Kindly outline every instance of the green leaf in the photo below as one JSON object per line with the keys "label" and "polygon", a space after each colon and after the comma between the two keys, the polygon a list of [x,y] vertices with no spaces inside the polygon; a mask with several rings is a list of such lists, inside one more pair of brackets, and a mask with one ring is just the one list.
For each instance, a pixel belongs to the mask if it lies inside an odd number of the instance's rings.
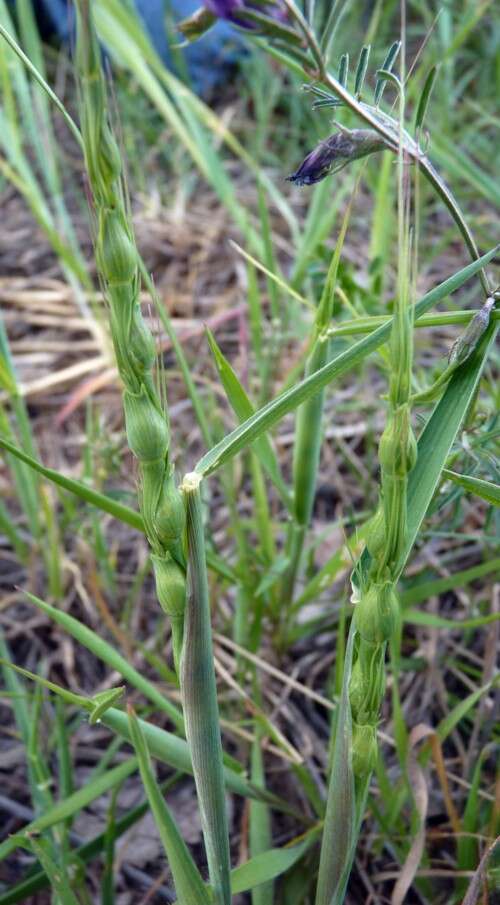
{"label": "green leaf", "polygon": [[402,570],[410,553],[421,525],[438,484],[447,458],[476,390],[488,353],[498,328],[497,324],[491,323],[474,352],[453,374],[444,393],[427,422],[418,442],[418,455],[416,465],[410,473],[408,483],[408,522],[406,543],[400,566]]}
{"label": "green leaf", "polygon": [[455,483],[462,487],[468,492],[477,496],[496,507],[500,507],[500,486],[485,480],[466,475],[462,475],[448,469],[443,469],[443,476],[450,479]]}
{"label": "green leaf", "polygon": [[[53,469],[46,467],[0,435],[0,446],[47,479],[101,510],[108,513],[118,520],[143,533],[145,529],[142,517],[140,513],[127,506],[116,501],[107,495],[94,490],[78,480],[67,477]],[[234,571],[219,557],[208,549],[207,554],[207,564],[211,569],[222,577],[232,581],[236,580]]]}
{"label": "green leaf", "polygon": [[57,905],[80,905],[79,901],[71,888],[68,884],[68,879],[67,870],[62,866],[54,862],[48,850],[47,841],[43,838],[38,840],[32,831],[27,831],[22,845],[34,853],[50,881],[51,889],[54,894],[54,901],[57,901]]}
{"label": "green leaf", "polygon": [[444,577],[422,582],[418,582],[402,591],[401,596],[401,602],[404,607],[413,605],[428,599],[432,596],[438,596],[445,592],[465,585],[487,574],[500,571],[500,557],[479,564],[469,569],[459,571]]}
{"label": "green leaf", "polygon": [[[269,853],[272,846],[272,837],[271,810],[265,802],[251,801],[249,811],[249,845],[251,857]],[[251,751],[251,775],[253,780],[262,784],[265,780],[265,772],[261,745],[264,734],[263,727],[257,723],[255,727],[255,735]],[[273,905],[274,897],[274,885],[271,879],[263,883],[258,883],[257,887],[252,890],[252,905]],[[234,894],[234,873],[231,878],[231,887]],[[253,879],[256,874],[251,874]]]}
{"label": "green leaf", "polygon": [[[189,749],[185,740],[155,725],[144,720],[139,720],[142,732],[151,755],[161,761],[183,772],[193,774],[192,765]],[[286,803],[260,786],[249,782],[244,776],[225,765],[224,770],[225,783],[228,789],[241,796],[266,801],[278,809],[288,811]],[[131,742],[130,728],[126,714],[118,709],[111,708],[103,714],[101,722],[125,739]]]}
{"label": "green leaf", "polygon": [[[245,390],[236,374],[220,349],[211,331],[207,328],[207,337],[220,379],[232,408],[240,421],[244,421],[254,415],[254,408]],[[263,467],[277,489],[284,504],[290,509],[292,505],[289,492],[283,480],[275,451],[268,436],[262,435],[255,443],[253,448]]]}
{"label": "green leaf", "polygon": [[435,628],[441,628],[459,630],[459,631],[468,628],[478,628],[500,620],[500,613],[492,613],[482,617],[478,617],[456,620],[444,618],[428,612],[410,609],[405,612],[403,618],[405,623],[417,625],[423,625]]}
{"label": "green leaf", "polygon": [[[123,692],[122,687],[96,694],[92,699],[74,693],[24,668],[14,665],[9,660],[0,659],[0,664],[13,671],[20,674],[57,695],[68,704],[77,706],[91,714],[96,712],[96,700],[99,711],[99,720],[127,741],[131,742],[131,735],[126,715],[112,706],[110,699],[116,700]],[[168,765],[184,772],[193,773],[189,749],[185,740],[145,721],[140,720],[141,729],[151,754]],[[258,785],[248,783],[243,775],[226,766],[225,771],[226,786],[239,795],[265,801],[283,810],[284,802]],[[21,691],[16,689],[16,698],[20,698]]]}
{"label": "green leaf", "polygon": [[349,685],[351,674],[355,629],[352,621],[346,650],[341,694],[335,717],[335,731],[332,763],[328,788],[327,807],[325,817],[316,894],[316,905],[341,905],[345,891],[354,855],[359,829],[356,802],[355,782],[352,764],[352,722],[349,698]]}
{"label": "green leaf", "polygon": [[396,75],[392,72],[384,69],[378,69],[377,74],[380,81],[392,83],[397,89],[399,92],[401,89],[401,85],[400,81]]}
{"label": "green leaf", "polygon": [[382,66],[380,71],[384,73],[384,78],[377,79],[374,98],[375,102],[375,106],[378,106],[384,90],[386,77],[391,71],[401,46],[401,41],[395,41],[391,46]]}
{"label": "green leaf", "polygon": [[33,681],[59,696],[68,704],[72,704],[90,710],[92,709],[92,705],[89,699],[74,693],[24,668],[20,667],[5,659],[0,659],[0,664]]}
{"label": "green leaf", "polygon": [[434,65],[429,72],[425,82],[419,102],[416,115],[415,123],[415,127],[417,131],[421,129],[426,115],[428,105],[439,68],[439,65]]}
{"label": "green leaf", "polygon": [[432,142],[432,154],[437,163],[444,168],[448,175],[454,178],[455,182],[480,194],[492,204],[500,206],[500,187],[498,179],[486,172],[485,168],[479,165],[467,154],[466,145],[462,142],[457,142],[445,136],[442,131],[434,130]]}
{"label": "green leaf", "polygon": [[[204,476],[211,474],[276,424],[286,415],[337,378],[356,366],[381,345],[388,340],[392,326],[392,317],[387,323],[334,358],[326,365],[292,388],[271,401],[240,425],[201,458],[197,464],[196,471]],[[457,289],[494,257],[497,251],[497,247],[479,259],[471,263],[425,295],[415,306],[415,316],[419,317],[439,301]]]}
{"label": "green leaf", "polygon": [[182,716],[175,706],[158,691],[156,687],[132,666],[125,657],[124,657],[102,638],[69,614],[50,605],[26,591],[27,598],[39,609],[51,618],[80,643],[100,659],[113,669],[117,670],[131,685],[137,689],[160,710],[166,713],[179,730],[183,731],[184,724]]}
{"label": "green leaf", "polygon": [[172,817],[157,783],[152,767],[149,752],[138,719],[130,706],[128,714],[131,737],[136,753],[142,780],[167,858],[173,878],[179,905],[210,905],[210,899],[201,877]]}
{"label": "green leaf", "polygon": [[360,96],[362,92],[364,80],[367,69],[369,56],[371,47],[369,45],[365,45],[361,51],[358,62],[355,77],[355,88],[354,92],[356,97]]}
{"label": "green leaf", "polygon": [[56,825],[78,813],[99,797],[104,794],[116,785],[121,783],[137,769],[138,763],[136,757],[132,757],[114,768],[100,775],[65,799],[59,802],[28,824],[14,836],[7,838],[0,846],[0,861],[12,853],[19,846],[19,837],[28,833],[39,833]]}
{"label": "green leaf", "polygon": [[302,841],[289,847],[271,849],[250,859],[244,864],[231,871],[231,890],[233,895],[253,889],[276,878],[285,872],[299,860],[311,847],[317,838],[320,829],[311,830]]}
{"label": "green leaf", "polygon": [[95,694],[92,698],[93,709],[90,713],[89,720],[89,724],[95,724],[101,721],[102,717],[108,709],[116,704],[118,700],[122,697],[125,690],[124,686],[111,689]]}
{"label": "green leaf", "polygon": [[185,501],[189,592],[187,596],[184,624],[184,635],[180,675],[187,740],[190,749],[210,879],[213,890],[214,905],[230,905],[230,852],[224,782],[223,759],[211,629],[211,616],[204,547],[204,534],[200,488],[201,479],[197,474],[185,477],[181,490]]}
{"label": "green leaf", "polygon": [[435,731],[441,742],[444,742],[458,724],[475,706],[482,696],[488,692],[493,687],[498,686],[500,679],[497,675],[496,679],[489,682],[470,694],[456,705],[439,724]]}
{"label": "green leaf", "polygon": [[130,508],[114,500],[107,495],[94,490],[82,482],[65,476],[53,469],[44,466],[5,438],[0,436],[0,446],[56,485],[61,487],[101,510],[108,513],[122,522],[144,533],[144,527],[141,515]]}
{"label": "green leaf", "polygon": [[83,148],[82,136],[78,128],[64,105],[57,96],[37,69],[23,51],[12,36],[8,32],[0,23],[0,35],[16,54],[33,77],[45,92],[64,118],[70,130],[81,148]]}

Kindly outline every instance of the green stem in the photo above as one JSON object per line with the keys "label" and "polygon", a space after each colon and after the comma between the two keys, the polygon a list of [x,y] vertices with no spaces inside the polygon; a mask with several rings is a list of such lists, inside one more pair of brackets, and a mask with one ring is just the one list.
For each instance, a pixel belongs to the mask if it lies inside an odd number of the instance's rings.
{"label": "green stem", "polygon": [[189,744],[200,810],[210,878],[214,894],[214,905],[231,905],[229,841],[225,797],[222,751],[216,683],[213,658],[208,584],[207,580],[200,486],[201,476],[193,473],[185,476],[181,489],[185,497],[187,520],[188,572],[188,590],[184,629],[184,642],[181,660],[181,682],[187,738]]}

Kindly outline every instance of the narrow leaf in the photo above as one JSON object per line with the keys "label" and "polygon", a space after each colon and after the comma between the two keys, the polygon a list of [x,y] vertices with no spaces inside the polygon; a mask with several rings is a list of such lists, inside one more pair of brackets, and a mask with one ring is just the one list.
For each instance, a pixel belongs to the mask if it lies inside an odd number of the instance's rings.
{"label": "narrow leaf", "polygon": [[187,739],[189,744],[199,805],[210,879],[213,890],[215,905],[230,905],[230,856],[223,770],[223,758],[212,644],[209,598],[204,546],[204,535],[200,486],[201,478],[197,473],[185,476],[181,489],[185,497],[187,519],[188,589],[184,628],[184,638],[180,674]]}
{"label": "narrow leaf", "polygon": [[134,746],[145,791],[162,841],[173,878],[179,905],[210,905],[210,900],[199,872],[172,817],[157,783],[152,767],[149,754],[139,722],[132,708],[129,706],[128,715],[132,742]]}
{"label": "narrow leaf", "polygon": [[0,860],[6,857],[19,846],[19,837],[27,833],[39,833],[56,825],[80,812],[92,802],[118,784],[122,782],[136,770],[138,765],[136,757],[132,757],[118,766],[100,775],[65,799],[59,802],[28,824],[14,836],[7,838],[0,846]]}
{"label": "narrow leaf", "polygon": [[[401,46],[401,41],[396,41],[392,44],[381,68],[381,70],[387,73],[391,71]],[[385,85],[385,79],[381,79],[379,78],[376,83],[374,100],[375,102],[375,106],[378,106],[382,97]]]}
{"label": "narrow leaf", "polygon": [[234,869],[231,873],[231,890],[234,895],[253,889],[278,877],[292,867],[311,847],[316,840],[318,833],[318,829],[314,829],[301,841],[289,847],[271,849],[252,858],[242,865]]}
{"label": "narrow leaf", "polygon": [[439,68],[440,66],[436,65],[431,68],[426,79],[420,99],[417,110],[415,122],[415,127],[417,131],[422,128],[431,95]]}
{"label": "narrow leaf", "polygon": [[168,715],[176,727],[183,732],[183,719],[176,707],[158,691],[156,687],[132,666],[124,657],[102,638],[69,614],[50,605],[26,591],[26,596],[34,605],[57,623],[87,649],[113,669],[117,670],[131,685],[137,689],[160,710]]}
{"label": "narrow leaf", "polygon": [[409,475],[408,488],[408,525],[405,549],[400,566],[402,568],[408,557],[439,481],[445,463],[475,392],[487,357],[488,351],[494,340],[499,325],[492,323],[488,329],[474,352],[454,373],[440,401],[436,406],[419,439],[417,463]]}
{"label": "narrow leaf", "polygon": [[418,582],[404,590],[401,595],[401,602],[404,607],[413,605],[426,600],[433,596],[439,596],[445,592],[465,585],[491,572],[500,572],[500,557],[479,564],[468,569],[453,573],[444,577],[422,582]]}
{"label": "narrow leaf", "polygon": [[51,889],[54,894],[54,900],[59,905],[80,905],[79,901],[71,888],[68,884],[68,878],[67,871],[63,869],[61,865],[55,863],[49,852],[46,840],[42,838],[38,840],[32,832],[27,832],[25,847],[33,852],[41,865],[50,881]]}
{"label": "narrow leaf", "polygon": [[339,905],[343,900],[343,896],[352,863],[359,828],[357,817],[355,786],[351,752],[352,738],[352,726],[349,693],[355,630],[352,622],[345,657],[342,691],[335,717],[335,732],[332,764],[329,781],[327,802],[322,841],[315,905]]}
{"label": "narrow leaf", "polygon": [[[211,331],[207,328],[207,337],[220,379],[232,408],[241,422],[254,415],[254,408],[244,388],[232,367],[221,351]],[[283,501],[289,509],[292,505],[289,492],[284,483],[276,455],[268,436],[264,435],[255,442],[254,450],[265,470],[278,490]]]}
{"label": "narrow leaf", "polygon": [[[368,355],[389,339],[392,323],[392,317],[388,322],[338,356],[332,359],[329,363],[289,390],[272,400],[244,422],[202,457],[196,467],[196,471],[204,476],[211,474],[278,422],[287,414],[295,409],[303,402],[329,384],[333,379],[342,375],[361,362]],[[419,317],[439,301],[457,289],[495,256],[497,247],[485,255],[461,270],[425,295],[415,306],[415,316]]]}
{"label": "narrow leaf", "polygon": [[488,481],[471,476],[466,475],[462,475],[448,469],[443,469],[443,475],[462,487],[468,492],[477,496],[496,507],[500,507],[500,486]]}
{"label": "narrow leaf", "polygon": [[0,447],[7,451],[52,482],[94,506],[136,529],[143,532],[144,528],[142,518],[138,512],[114,500],[107,495],[94,490],[82,482],[68,477],[51,468],[46,467],[17,447],[5,438],[0,436]]}
{"label": "narrow leaf", "polygon": [[339,67],[338,80],[343,87],[346,87],[347,83],[349,64],[349,55],[345,52],[341,57]]}
{"label": "narrow leaf", "polygon": [[367,69],[370,52],[370,45],[365,45],[362,49],[360,54],[355,76],[355,96],[359,97],[362,93],[363,85]]}

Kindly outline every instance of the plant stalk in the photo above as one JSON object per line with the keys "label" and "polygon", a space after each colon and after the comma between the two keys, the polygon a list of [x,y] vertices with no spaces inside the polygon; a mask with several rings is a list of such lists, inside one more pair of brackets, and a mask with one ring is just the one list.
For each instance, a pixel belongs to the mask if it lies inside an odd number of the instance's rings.
{"label": "plant stalk", "polygon": [[213,888],[215,905],[231,905],[230,877],[230,860],[219,714],[213,656],[210,612],[200,488],[201,478],[197,473],[185,475],[181,488],[186,504],[187,557],[188,561],[188,588],[184,629],[184,641],[181,662],[181,683],[187,738],[190,749],[197,792],[211,884]]}

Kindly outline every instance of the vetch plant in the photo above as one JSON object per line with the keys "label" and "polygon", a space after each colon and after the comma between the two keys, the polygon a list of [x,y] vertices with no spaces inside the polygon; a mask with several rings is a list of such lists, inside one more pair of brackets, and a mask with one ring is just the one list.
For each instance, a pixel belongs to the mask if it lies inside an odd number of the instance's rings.
{"label": "vetch plant", "polygon": [[[143,534],[148,540],[158,602],[170,622],[175,672],[144,644],[141,655],[165,677],[179,681],[182,710],[109,642],[66,611],[31,594],[28,601],[124,680],[174,725],[175,733],[160,728],[152,715],[138,719],[135,705],[120,709],[123,686],[85,697],[10,662],[9,648],[2,643],[2,663],[21,736],[30,754],[28,777],[39,812],[17,834],[0,843],[0,858],[24,846],[38,862],[5,901],[15,902],[50,884],[58,901],[74,903],[68,820],[95,799],[138,771],[146,798],[129,818],[115,822],[112,802],[105,838],[77,847],[78,864],[101,850],[107,854],[106,901],[112,901],[112,847],[117,836],[150,808],[157,824],[180,905],[230,905],[237,893],[250,891],[253,905],[295,902],[343,905],[367,804],[375,814],[381,800],[369,795],[375,769],[384,795],[391,786],[379,748],[388,656],[391,651],[396,745],[404,754],[405,726],[398,708],[398,647],[403,620],[408,617],[406,594],[418,602],[419,584],[402,591],[400,581],[424,519],[443,480],[498,506],[498,489],[488,481],[454,472],[455,441],[473,402],[497,326],[496,298],[487,271],[498,250],[481,255],[458,203],[431,160],[432,140],[424,151],[422,129],[438,69],[431,68],[418,103],[413,130],[408,125],[405,35],[392,44],[376,76],[372,100],[363,101],[371,47],[363,47],[352,79],[347,54],[341,54],[336,77],[331,71],[333,39],[339,24],[339,4],[261,0],[208,1],[180,30],[191,41],[220,18],[228,19],[307,84],[315,109],[348,112],[350,127],[340,123],[308,153],[288,180],[305,192],[315,185],[317,209],[332,204],[333,175],[362,159],[322,285],[291,286],[274,259],[263,177],[259,173],[261,242],[266,264],[245,252],[252,268],[261,267],[275,290],[273,316],[280,316],[280,297],[314,308],[307,344],[283,392],[257,405],[209,329],[207,333],[220,384],[239,423],[213,444],[209,419],[166,315],[165,319],[207,449],[180,481],[175,475],[166,391],[157,369],[155,342],[140,309],[140,290],[152,286],[136,246],[120,146],[113,131],[98,31],[117,35],[129,62],[145,44],[130,11],[111,0],[77,0],[76,62],[80,128],[65,114],[83,152],[90,194],[96,261],[121,385],[126,439],[137,465],[139,512],[37,461],[35,448],[19,448],[7,417],[0,422],[0,446],[13,462]],[[378,509],[360,529],[364,547],[354,533],[345,544],[361,551],[351,573],[352,606],[343,607],[336,634],[334,701],[307,688],[305,697],[333,712],[324,780],[268,714],[256,671],[264,667],[282,680],[284,673],[258,656],[266,631],[276,651],[286,652],[302,634],[297,614],[343,573],[345,553],[337,550],[318,573],[311,568],[314,539],[308,549],[325,423],[325,390],[337,379],[359,367],[375,351],[383,350],[388,386],[384,424],[378,444]],[[334,321],[337,298],[347,299],[341,280],[341,260],[359,188],[372,155],[391,154],[397,181],[397,277],[392,315],[377,317],[351,305],[352,321]],[[136,752],[117,767],[100,769],[87,785],[54,802],[47,787],[48,768],[36,746],[43,688],[114,733],[116,750],[125,740]],[[472,260],[416,301],[419,194],[422,176],[451,213]],[[233,638],[222,640],[236,655],[234,675],[221,657],[217,667],[242,705],[230,729],[242,730],[237,759],[223,751],[211,626],[212,617],[207,564],[213,573],[214,587],[234,605]],[[208,881],[190,853],[155,774],[155,760],[194,777],[208,870]],[[428,389],[419,389],[414,373],[414,340],[417,326],[465,323],[443,372]],[[227,508],[235,541],[235,562],[226,562],[206,541],[213,513],[204,521],[203,491],[211,476],[223,470]],[[301,811],[267,789],[262,740],[291,766],[300,791]],[[450,798],[442,774],[439,747],[494,685],[490,675],[436,727],[433,749],[446,804]],[[389,809],[396,828],[391,853],[426,897],[410,847],[400,845],[407,828],[400,814],[410,794],[405,779]],[[243,828],[249,821],[249,857],[232,869],[226,791],[245,798]],[[477,312],[427,312],[470,280],[479,281],[485,300]],[[255,270],[250,269],[249,296],[253,350],[267,380],[262,310]],[[239,514],[230,463],[247,449],[254,508],[251,516]],[[290,482],[286,478],[270,436],[271,428],[294,413]],[[177,110],[161,99],[153,81],[152,93],[202,169],[208,166]],[[301,830],[291,844],[273,848],[272,811],[287,815]],[[256,231],[229,193],[223,163],[216,159],[220,194],[257,247]],[[201,106],[183,87],[176,102],[197,136]],[[1,34],[42,88],[49,87],[4,25]],[[21,698],[21,678],[37,683],[33,728]],[[15,399],[15,374],[5,353],[3,387]],[[421,429],[412,407],[439,400]],[[396,90],[396,112],[381,109],[387,85]],[[479,776],[473,777],[466,823],[476,804]],[[463,873],[474,869],[464,845],[457,855]],[[23,537],[13,530],[8,537],[20,555],[26,556]],[[346,347],[335,343],[352,332],[368,334]],[[473,615],[468,627],[492,623],[491,615]],[[56,848],[61,825],[67,829],[63,854]],[[141,56],[137,70],[147,82],[147,67]],[[412,619],[425,618],[432,628],[432,614],[413,612]],[[474,578],[486,573],[487,562],[473,568]],[[266,480],[276,493],[272,513]],[[285,674],[290,690],[302,684]],[[62,105],[51,89],[48,95],[60,110]],[[64,764],[64,726],[59,725]],[[255,733],[248,738],[247,714]]]}

